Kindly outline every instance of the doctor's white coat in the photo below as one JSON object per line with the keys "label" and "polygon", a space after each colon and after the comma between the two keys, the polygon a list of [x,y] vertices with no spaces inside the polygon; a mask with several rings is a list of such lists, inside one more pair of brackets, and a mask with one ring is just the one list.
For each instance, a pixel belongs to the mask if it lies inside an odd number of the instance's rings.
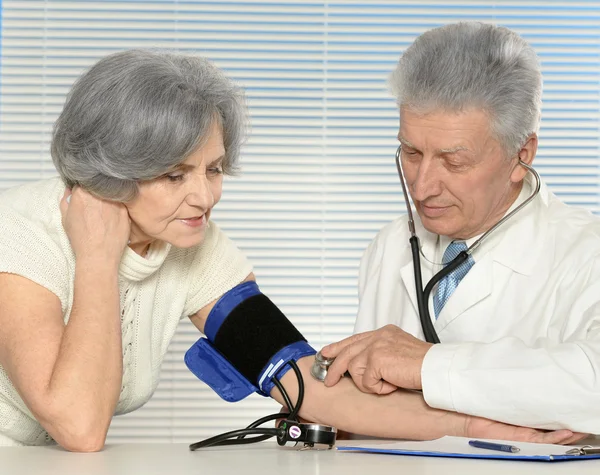
{"label": "doctor's white coat", "polygon": [[[549,429],[567,428],[575,431],[600,434],[600,219],[584,210],[568,206],[561,202],[543,184],[540,193],[532,202],[486,239],[474,254],[475,264],[449,299],[434,325],[442,343],[433,347],[426,355],[422,369],[423,395],[429,406],[488,418],[513,424]],[[407,219],[405,215],[383,228],[369,246],[361,262],[359,285],[360,303],[355,332],[372,330],[392,323],[419,338],[424,339],[418,316]],[[438,236],[427,232],[415,215],[417,230],[425,256],[435,256]],[[424,286],[439,268],[421,258]],[[430,298],[430,314],[435,318]]]}

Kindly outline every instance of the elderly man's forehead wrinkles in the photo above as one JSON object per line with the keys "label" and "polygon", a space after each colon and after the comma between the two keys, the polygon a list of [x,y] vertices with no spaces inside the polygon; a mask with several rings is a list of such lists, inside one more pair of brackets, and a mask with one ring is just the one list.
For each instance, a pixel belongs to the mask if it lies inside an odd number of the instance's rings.
{"label": "elderly man's forehead wrinkles", "polygon": [[[460,151],[465,151],[469,152],[471,150],[465,146],[460,145],[455,147],[435,149],[436,154],[451,154],[456,153]],[[398,135],[398,140],[405,146],[419,151],[419,148],[403,137]]]}

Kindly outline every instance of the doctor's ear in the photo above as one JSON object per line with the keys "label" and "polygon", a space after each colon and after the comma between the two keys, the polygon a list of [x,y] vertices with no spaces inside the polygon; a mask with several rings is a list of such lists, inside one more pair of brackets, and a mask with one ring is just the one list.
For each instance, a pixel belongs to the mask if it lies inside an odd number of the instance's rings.
{"label": "doctor's ear", "polygon": [[[524,144],[519,151],[517,156],[519,161],[531,166],[537,152],[538,140],[537,134],[534,133],[529,136]],[[517,183],[523,180],[527,173],[527,169],[516,162],[510,177],[513,183]]]}

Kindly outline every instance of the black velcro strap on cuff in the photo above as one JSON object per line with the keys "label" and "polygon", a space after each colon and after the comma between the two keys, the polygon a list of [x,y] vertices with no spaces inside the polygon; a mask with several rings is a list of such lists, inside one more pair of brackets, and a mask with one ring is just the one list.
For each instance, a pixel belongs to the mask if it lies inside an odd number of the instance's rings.
{"label": "black velcro strap on cuff", "polygon": [[306,341],[302,335],[272,301],[266,295],[260,294],[248,298],[233,309],[218,330],[214,339],[213,346],[244,376],[251,382],[256,384],[261,372],[276,353],[291,344],[300,341]]}

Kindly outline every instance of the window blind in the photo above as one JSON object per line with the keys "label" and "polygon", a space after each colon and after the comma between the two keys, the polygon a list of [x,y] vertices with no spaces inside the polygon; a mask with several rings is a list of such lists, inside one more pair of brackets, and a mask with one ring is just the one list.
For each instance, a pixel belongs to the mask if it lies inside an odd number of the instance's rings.
{"label": "window blind", "polygon": [[[541,58],[544,78],[543,117],[536,168],[553,191],[565,201],[600,213],[600,66],[600,2],[508,1],[419,2],[295,1],[41,1],[3,1],[0,70],[0,189],[56,174],[48,152],[51,127],[75,78],[105,54],[133,47],[167,48],[208,56],[246,89],[252,131],[242,154],[242,177],[226,179],[223,198],[212,216],[252,259],[259,284],[316,347],[350,335],[357,307],[356,285],[359,259],[368,242],[382,226],[404,211],[394,161],[399,116],[385,83],[403,50],[422,32],[442,24],[464,20],[477,20],[504,25],[520,33],[533,45]],[[190,323],[182,322],[163,365],[160,384],[150,403],[132,414],[115,418],[109,433],[109,442],[157,441],[189,442],[245,425],[279,406],[257,395],[234,405],[223,402],[189,372],[183,362],[183,354],[200,335]]]}

